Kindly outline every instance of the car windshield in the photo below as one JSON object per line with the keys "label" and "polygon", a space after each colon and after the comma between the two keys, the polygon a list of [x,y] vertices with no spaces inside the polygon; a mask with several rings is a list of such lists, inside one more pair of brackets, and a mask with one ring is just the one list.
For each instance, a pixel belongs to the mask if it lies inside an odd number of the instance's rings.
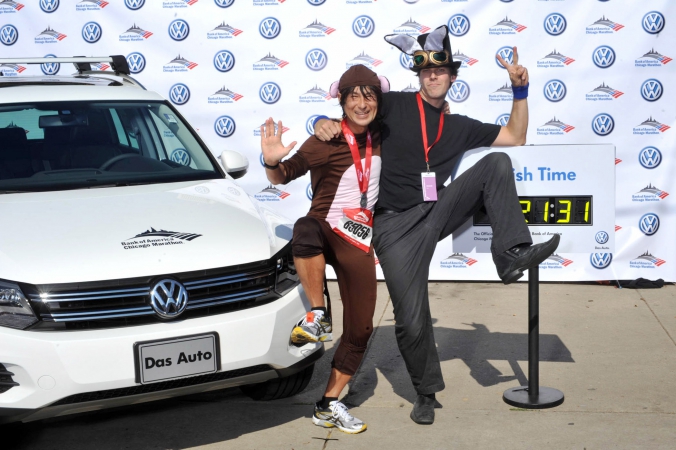
{"label": "car windshield", "polygon": [[223,178],[207,150],[196,138],[191,129],[166,102],[151,102],[117,101],[113,102],[50,102],[0,106],[0,193],[42,191],[174,182]]}

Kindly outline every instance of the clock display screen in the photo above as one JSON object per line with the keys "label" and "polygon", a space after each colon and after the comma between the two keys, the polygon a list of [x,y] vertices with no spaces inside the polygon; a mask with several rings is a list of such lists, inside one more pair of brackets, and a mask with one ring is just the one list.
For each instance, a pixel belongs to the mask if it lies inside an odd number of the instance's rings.
{"label": "clock display screen", "polygon": [[[555,226],[578,225],[592,225],[593,221],[592,210],[593,196],[555,196],[549,197],[539,196],[535,197],[523,196],[519,196],[519,201],[527,224],[532,225],[544,226],[551,225]],[[474,215],[473,222],[474,226],[490,225],[490,220],[485,208],[483,207]]]}

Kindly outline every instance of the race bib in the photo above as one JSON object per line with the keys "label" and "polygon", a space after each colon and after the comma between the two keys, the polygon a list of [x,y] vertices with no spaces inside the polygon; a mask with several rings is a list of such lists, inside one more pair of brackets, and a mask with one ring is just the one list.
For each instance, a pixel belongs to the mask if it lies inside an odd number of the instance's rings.
{"label": "race bib", "polygon": [[370,249],[372,233],[373,220],[371,211],[367,209],[356,208],[352,209],[345,208],[343,211],[343,216],[338,222],[337,226],[333,228],[333,231],[351,244],[368,253]]}

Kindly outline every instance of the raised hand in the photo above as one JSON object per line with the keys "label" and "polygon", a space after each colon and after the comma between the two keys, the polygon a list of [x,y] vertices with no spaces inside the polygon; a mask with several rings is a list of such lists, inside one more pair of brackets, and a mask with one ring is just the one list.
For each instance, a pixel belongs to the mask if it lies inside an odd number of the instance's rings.
{"label": "raised hand", "polygon": [[513,47],[513,64],[511,64],[506,61],[498,54],[496,56],[499,62],[505,67],[508,72],[510,80],[512,85],[517,87],[520,86],[525,86],[529,82],[528,72],[526,68],[518,64],[518,56],[517,47]]}
{"label": "raised hand", "polygon": [[277,133],[275,133],[275,125],[274,120],[270,117],[265,122],[265,124],[260,127],[261,141],[261,149],[265,163],[272,166],[276,165],[281,159],[288,155],[298,142],[294,141],[288,146],[284,146],[281,139],[283,132],[283,128],[281,120],[277,123]]}

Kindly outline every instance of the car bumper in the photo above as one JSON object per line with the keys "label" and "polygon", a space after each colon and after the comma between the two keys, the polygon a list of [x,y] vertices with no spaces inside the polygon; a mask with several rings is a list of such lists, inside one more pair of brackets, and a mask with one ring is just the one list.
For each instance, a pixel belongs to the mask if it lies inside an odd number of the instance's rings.
{"label": "car bumper", "polygon": [[[0,394],[0,423],[18,420],[29,421],[105,408],[132,404],[240,385],[256,383],[298,372],[312,363],[324,353],[322,344],[307,344],[300,348],[290,344],[290,333],[297,320],[305,313],[308,302],[300,285],[280,299],[268,304],[240,311],[200,318],[149,325],[110,329],[56,332],[20,331],[0,327],[0,361],[18,385]],[[220,370],[214,373],[142,385],[135,382],[134,343],[209,333],[218,333],[220,348]]]}

